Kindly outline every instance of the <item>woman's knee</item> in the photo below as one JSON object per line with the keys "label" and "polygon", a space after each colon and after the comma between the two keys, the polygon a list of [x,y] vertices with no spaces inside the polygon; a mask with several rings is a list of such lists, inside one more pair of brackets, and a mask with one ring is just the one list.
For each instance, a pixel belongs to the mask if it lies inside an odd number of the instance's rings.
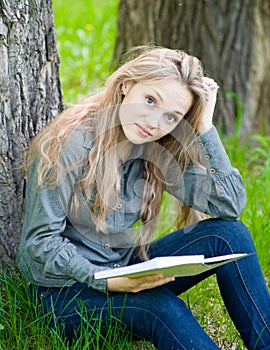
{"label": "woman's knee", "polygon": [[226,242],[230,248],[231,253],[239,251],[248,252],[254,252],[255,248],[251,235],[247,227],[244,223],[239,220],[212,219],[208,219],[211,220],[213,232]]}

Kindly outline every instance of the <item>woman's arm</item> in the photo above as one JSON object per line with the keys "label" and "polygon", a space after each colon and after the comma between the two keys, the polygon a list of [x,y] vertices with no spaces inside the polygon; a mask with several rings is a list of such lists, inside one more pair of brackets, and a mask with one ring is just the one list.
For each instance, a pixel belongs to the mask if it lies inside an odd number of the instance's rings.
{"label": "woman's arm", "polygon": [[[205,167],[190,167],[179,180],[178,186],[168,186],[167,191],[190,207],[214,217],[233,219],[237,218],[242,212],[246,204],[246,195],[241,176],[238,170],[232,167],[229,159],[223,146],[219,136],[212,122],[217,95],[218,86],[214,80],[204,76],[203,81],[206,93],[206,103],[201,117],[201,121],[198,129],[199,135],[195,140],[196,144],[204,162]],[[177,173],[177,169],[173,168],[172,172]]]}
{"label": "woman's arm", "polygon": [[78,176],[78,167],[75,167],[76,162],[81,159],[86,151],[83,147],[83,138],[81,134],[74,133],[63,149],[60,160],[66,167],[70,169],[62,179],[58,186],[52,189],[39,186],[37,182],[37,178],[38,158],[31,166],[29,172],[26,192],[25,215],[20,247],[19,262],[21,269],[25,272],[30,268],[34,282],[41,282],[60,284],[66,281],[72,282],[77,281],[86,284],[103,292],[106,292],[106,280],[94,280],[94,273],[105,268],[92,264],[89,260],[78,254],[76,246],[67,238],[63,234],[66,229],[67,223],[67,213],[69,209],[71,199]]}
{"label": "woman's arm", "polygon": [[240,216],[246,204],[246,195],[241,176],[238,170],[232,167],[229,159],[221,142],[215,127],[212,127],[208,132],[196,138],[196,143],[198,147],[205,164],[205,168],[192,167],[187,170],[179,181],[177,186],[168,187],[169,192],[188,206],[200,211],[208,214],[213,217],[228,219],[234,219]]}
{"label": "woman's arm", "polygon": [[108,279],[107,282],[107,287],[108,291],[117,292],[127,292],[136,293],[142,291],[142,290],[151,289],[173,281],[175,280],[175,277],[171,276],[172,277],[166,277],[166,278],[162,275],[147,275],[149,276],[145,276],[132,278],[121,277]]}
{"label": "woman's arm", "polygon": [[[25,233],[23,250],[28,258],[29,266],[37,264],[41,267],[43,276],[54,280],[65,279],[75,280],[81,283],[83,283],[104,293],[107,291],[122,292],[130,292],[134,293],[159,286],[174,280],[174,277],[165,278],[161,275],[157,275],[145,276],[137,278],[121,278],[94,280],[94,273],[108,267],[100,267],[91,263],[90,261],[77,253],[76,246],[67,239],[62,236],[66,226],[66,215],[63,206],[59,197],[59,188],[51,190],[37,188],[34,192],[32,185],[29,191],[31,192],[30,199],[27,201],[28,209],[24,226]],[[39,276],[32,276],[35,278],[39,279]],[[30,180],[35,178],[31,177]]]}

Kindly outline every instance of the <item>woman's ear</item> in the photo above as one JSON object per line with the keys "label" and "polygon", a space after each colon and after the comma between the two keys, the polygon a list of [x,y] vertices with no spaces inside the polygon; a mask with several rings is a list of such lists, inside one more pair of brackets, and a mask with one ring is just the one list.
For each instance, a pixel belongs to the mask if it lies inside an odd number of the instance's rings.
{"label": "woman's ear", "polygon": [[126,81],[123,81],[121,88],[121,92],[124,97],[127,93],[132,84],[131,81],[130,81],[124,80]]}

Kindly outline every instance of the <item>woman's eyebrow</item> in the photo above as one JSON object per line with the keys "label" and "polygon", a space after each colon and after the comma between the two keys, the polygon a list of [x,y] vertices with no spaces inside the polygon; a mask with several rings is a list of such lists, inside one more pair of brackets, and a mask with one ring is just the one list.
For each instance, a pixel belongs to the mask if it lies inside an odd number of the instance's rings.
{"label": "woman's eyebrow", "polygon": [[172,111],[172,112],[181,116],[182,118],[184,115],[182,112],[178,111]]}
{"label": "woman's eyebrow", "polygon": [[160,93],[158,92],[160,91],[155,90],[157,89],[152,88],[153,92],[157,95],[158,99],[162,102],[164,102],[164,101]]}
{"label": "woman's eyebrow", "polygon": [[[153,92],[157,95],[158,99],[163,103],[164,101],[160,93],[156,89],[152,88]],[[181,112],[176,110],[170,112],[180,115],[182,117],[185,115]]]}

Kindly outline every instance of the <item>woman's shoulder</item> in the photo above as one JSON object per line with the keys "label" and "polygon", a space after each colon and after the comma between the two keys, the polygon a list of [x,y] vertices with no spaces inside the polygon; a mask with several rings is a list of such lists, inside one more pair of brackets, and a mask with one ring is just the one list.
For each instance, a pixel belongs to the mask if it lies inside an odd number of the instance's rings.
{"label": "woman's shoulder", "polygon": [[85,128],[80,127],[75,129],[74,129],[64,142],[63,145],[61,152],[61,158],[69,158],[69,162],[70,162],[87,157],[89,152],[92,147],[94,142],[95,136],[93,131],[90,131]]}

